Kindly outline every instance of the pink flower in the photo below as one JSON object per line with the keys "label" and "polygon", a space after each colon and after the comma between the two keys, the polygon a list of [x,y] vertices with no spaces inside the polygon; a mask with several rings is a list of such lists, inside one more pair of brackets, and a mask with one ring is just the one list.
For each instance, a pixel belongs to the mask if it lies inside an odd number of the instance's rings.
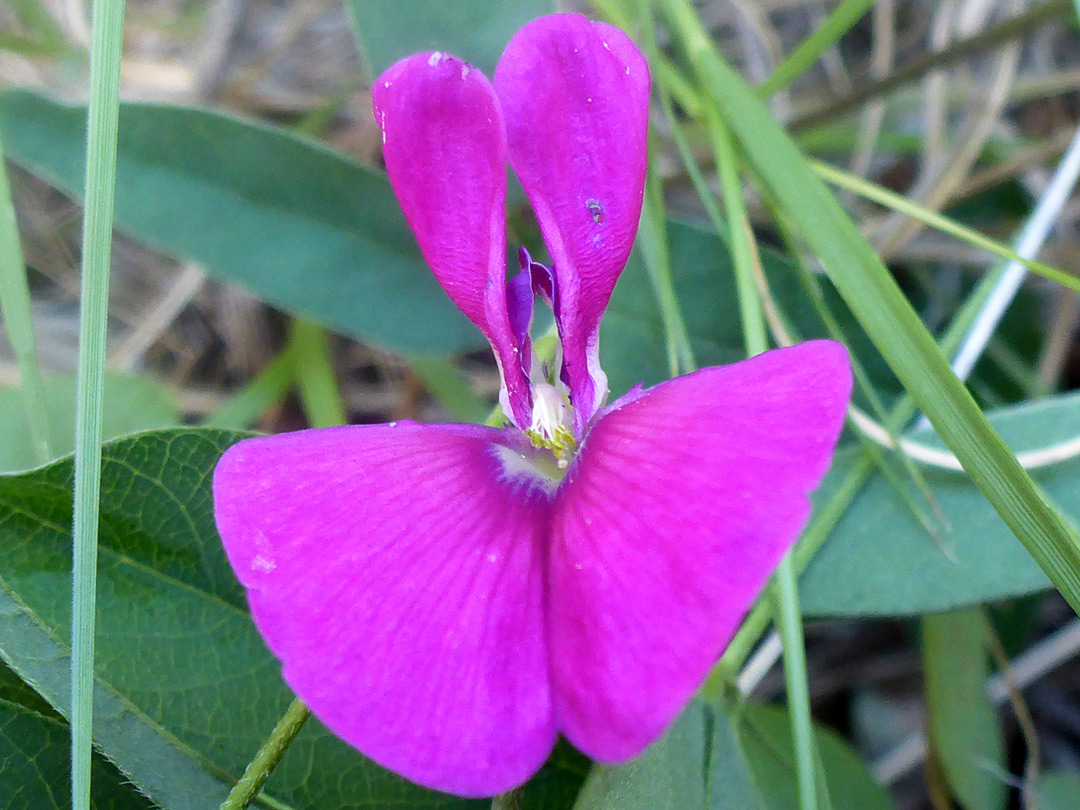
{"label": "pink flower", "polygon": [[[633,758],[660,735],[695,692],[809,515],[809,497],[828,467],[851,390],[845,349],[831,342],[812,342],[634,391],[605,409],[607,386],[598,358],[598,324],[637,231],[645,175],[649,74],[643,58],[623,32],[574,14],[534,20],[512,38],[491,82],[478,70],[442,53],[421,54],[396,63],[377,82],[373,94],[390,180],[427,261],[447,293],[489,339],[501,368],[507,428],[400,423],[315,430],[243,441],[224,454],[214,478],[216,520],[230,560],[247,591],[255,623],[284,666],[284,679],[330,729],[374,760],[422,785],[467,796],[487,796],[520,785],[544,763],[559,733],[599,762]],[[507,283],[504,217],[507,157],[531,200],[554,264],[548,268],[521,254],[521,272]],[[562,349],[552,369],[537,361],[528,333],[536,293],[554,308]]]}

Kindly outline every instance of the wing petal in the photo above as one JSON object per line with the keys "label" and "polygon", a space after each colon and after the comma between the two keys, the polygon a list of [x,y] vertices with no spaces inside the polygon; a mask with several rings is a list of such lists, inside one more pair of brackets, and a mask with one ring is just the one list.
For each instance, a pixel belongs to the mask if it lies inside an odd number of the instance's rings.
{"label": "wing petal", "polygon": [[544,762],[555,740],[550,695],[543,607],[543,549],[550,519],[550,487],[529,474],[501,430],[468,426],[424,426],[404,422],[393,425],[343,427],[246,440],[228,450],[217,467],[214,483],[216,521],[230,561],[247,592],[255,623],[282,664],[285,680],[328,728],[380,764],[428,787],[467,796],[488,796],[523,783]]}
{"label": "wing petal", "polygon": [[792,545],[810,514],[808,495],[826,473],[843,421],[852,383],[847,355],[841,345],[822,341],[768,353],[740,364],[703,370],[635,394],[606,411],[592,427],[557,497],[552,533],[549,620],[556,722],[572,743],[597,760],[610,763],[634,756],[662,733],[700,685],[784,553]]}

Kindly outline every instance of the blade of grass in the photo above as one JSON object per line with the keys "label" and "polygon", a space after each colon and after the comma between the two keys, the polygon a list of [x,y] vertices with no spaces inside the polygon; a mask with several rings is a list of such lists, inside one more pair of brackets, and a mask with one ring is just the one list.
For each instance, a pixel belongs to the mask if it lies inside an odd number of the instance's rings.
{"label": "blade of grass", "polygon": [[[816,810],[818,806],[816,757],[810,704],[803,624],[799,603],[796,575],[789,552],[784,555],[774,576],[775,615],[781,638],[788,709],[795,751],[797,783],[801,810]],[[769,348],[762,301],[756,284],[757,248],[747,216],[735,148],[725,124],[714,111],[705,108],[706,118],[716,153],[722,191],[727,214],[743,333],[748,356],[760,354]]]}
{"label": "blade of grass", "polygon": [[93,677],[99,501],[101,468],[102,406],[118,119],[119,78],[124,10],[123,0],[94,0],[92,10],[92,34],[88,112],[87,155],[80,319],[74,483],[71,754],[72,760],[71,794],[73,810],[89,810],[92,744]]}
{"label": "blade of grass", "polygon": [[748,85],[716,52],[689,0],[671,0],[666,6],[676,39],[682,44],[708,97],[732,130],[748,160],[821,261],[837,289],[902,383],[917,401],[951,451],[1074,610],[1080,611],[1080,537],[1045,497],[987,421],[880,259]]}
{"label": "blade of grass", "polygon": [[[675,291],[671,269],[662,181],[655,169],[654,161],[650,161],[639,231],[639,244],[645,266],[658,301],[665,333],[669,370],[671,377],[694,370],[696,366],[688,334]],[[642,40],[647,53],[654,54],[657,50],[654,34],[655,29],[650,0],[637,0],[638,10],[642,23]],[[650,138],[656,141],[656,132],[650,127]]]}
{"label": "blade of grass", "polygon": [[291,334],[291,354],[294,375],[298,384],[301,402],[312,427],[320,428],[346,424],[347,419],[333,366],[328,334],[322,327],[310,321],[299,319],[293,322]]}
{"label": "blade of grass", "polygon": [[737,292],[744,339],[749,357],[758,354],[768,349],[768,340],[762,305],[756,283],[754,270],[756,249],[750,230],[738,167],[736,152],[728,128],[713,108],[703,109],[715,152],[727,218],[727,226],[735,271]]}
{"label": "blade of grass", "polygon": [[[1038,248],[1031,250],[1033,244],[1041,245],[1063,203],[1067,200],[1080,172],[1080,129],[1059,168],[1069,169],[1064,175],[1055,175],[1055,181],[1064,176],[1064,182],[1046,192],[1041,199],[1051,201],[1043,210],[1042,214],[1036,209],[1015,250],[968,227],[869,181],[821,162],[809,160],[809,165],[817,175],[832,184],[850,191],[910,217],[953,237],[1010,261],[1008,275],[1017,277],[1006,286],[1011,292],[1005,304],[1015,295],[1026,269],[1076,292],[1080,292],[1080,278],[1033,259]],[[1032,230],[1032,224],[1037,222],[1039,230]],[[1047,210],[1055,214],[1047,219]],[[1005,311],[1002,305],[998,318]]]}
{"label": "blade of grass", "polygon": [[47,411],[41,376],[38,364],[29,286],[20,245],[14,206],[2,148],[0,143],[0,308],[19,371],[29,430],[37,461],[43,465],[52,458],[49,442]]}
{"label": "blade of grass", "polygon": [[247,429],[265,412],[288,393],[295,381],[294,362],[290,345],[280,353],[249,383],[240,391],[211,414],[202,422],[202,426],[238,430]]}
{"label": "blade of grass", "polygon": [[843,36],[866,12],[873,4],[875,0],[842,0],[810,35],[801,41],[799,45],[778,65],[770,76],[757,87],[757,92],[762,98],[766,98],[786,88],[796,79],[816,63],[824,53],[836,44]]}
{"label": "blade of grass", "polygon": [[668,247],[662,187],[658,177],[650,166],[643,205],[643,211],[638,234],[638,243],[647,272],[659,304],[662,324],[664,328],[669,370],[671,377],[694,370],[695,365],[688,335],[680,310],[672,278]]}
{"label": "blade of grass", "polygon": [[412,355],[407,358],[409,366],[424,385],[439,401],[456,420],[472,423],[483,423],[491,411],[490,403],[474,392],[458,368],[450,358]]}

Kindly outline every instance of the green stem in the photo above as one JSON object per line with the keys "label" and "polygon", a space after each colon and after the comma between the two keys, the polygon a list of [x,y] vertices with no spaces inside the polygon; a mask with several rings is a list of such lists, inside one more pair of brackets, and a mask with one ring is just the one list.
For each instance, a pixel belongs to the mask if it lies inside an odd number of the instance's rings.
{"label": "green stem", "polygon": [[298,699],[294,699],[269,736],[245,770],[243,775],[220,806],[220,810],[244,810],[256,797],[264,784],[282,758],[285,752],[297,735],[310,715],[310,710]]}
{"label": "green stem", "polygon": [[818,797],[816,782],[815,753],[802,620],[791,553],[784,556],[776,573],[776,611],[783,652],[785,682],[795,750],[800,810],[816,810]]}
{"label": "green stem", "polygon": [[124,8],[123,0],[93,0],[84,225],[75,447],[73,566],[71,755],[72,759],[72,809],[89,810],[91,781],[94,631],[95,627],[97,550],[101,462],[102,408],[110,258],[115,182],[119,101],[118,96]]}
{"label": "green stem", "polygon": [[38,363],[30,294],[25,265],[20,246],[14,204],[8,179],[2,145],[0,143],[0,314],[3,318],[19,370],[30,437],[38,463],[43,464],[51,460],[46,402]]}
{"label": "green stem", "polygon": [[651,171],[647,182],[638,242],[646,269],[660,308],[661,318],[664,327],[670,377],[695,370],[695,364],[687,330],[681,313],[672,275],[667,239],[662,187],[659,178]]}
{"label": "green stem", "polygon": [[[696,365],[688,333],[681,311],[673,280],[667,232],[663,185],[654,165],[650,161],[639,234],[639,243],[644,263],[658,301],[665,332],[670,377],[696,370]],[[651,0],[638,0],[642,23],[642,38],[644,47],[650,58],[658,53],[654,35],[654,23],[651,11]]]}
{"label": "green stem", "polygon": [[727,224],[735,271],[738,300],[748,357],[766,351],[769,345],[762,303],[755,279],[756,249],[750,229],[734,145],[727,127],[712,107],[705,107],[703,111],[716,156],[727,217]]}

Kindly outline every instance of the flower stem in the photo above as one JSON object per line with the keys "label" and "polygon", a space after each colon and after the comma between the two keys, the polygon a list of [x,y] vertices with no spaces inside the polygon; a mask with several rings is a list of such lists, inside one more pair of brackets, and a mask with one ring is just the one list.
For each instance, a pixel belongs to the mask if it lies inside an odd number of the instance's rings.
{"label": "flower stem", "polygon": [[93,0],[84,223],[83,227],[82,280],[75,444],[71,708],[72,809],[89,810],[91,781],[94,635],[95,627],[97,552],[101,463],[102,409],[110,258],[115,180],[119,100],[119,80],[124,8],[123,0]]}
{"label": "flower stem", "polygon": [[255,798],[310,715],[310,710],[297,697],[290,705],[269,736],[245,770],[243,775],[220,806],[220,810],[244,810]]}

